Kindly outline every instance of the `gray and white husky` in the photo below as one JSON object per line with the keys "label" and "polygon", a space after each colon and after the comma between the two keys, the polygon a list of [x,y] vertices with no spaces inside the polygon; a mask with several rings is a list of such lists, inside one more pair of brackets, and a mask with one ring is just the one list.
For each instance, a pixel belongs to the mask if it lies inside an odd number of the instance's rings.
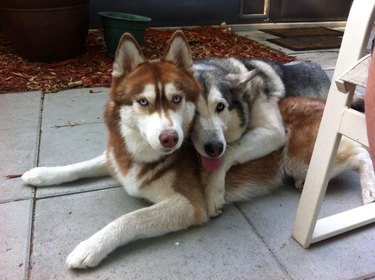
{"label": "gray and white husky", "polygon": [[192,136],[193,143],[200,156],[201,162],[205,170],[211,172],[206,188],[206,194],[209,216],[217,216],[224,203],[225,175],[229,168],[236,164],[262,157],[284,146],[285,142],[285,131],[279,109],[278,104],[281,99],[287,96],[301,96],[325,99],[328,93],[331,80],[319,65],[302,61],[298,61],[284,64],[268,61],[252,59],[218,58],[212,58],[204,60],[196,61],[194,65],[195,74],[202,87],[202,92],[199,98]]}

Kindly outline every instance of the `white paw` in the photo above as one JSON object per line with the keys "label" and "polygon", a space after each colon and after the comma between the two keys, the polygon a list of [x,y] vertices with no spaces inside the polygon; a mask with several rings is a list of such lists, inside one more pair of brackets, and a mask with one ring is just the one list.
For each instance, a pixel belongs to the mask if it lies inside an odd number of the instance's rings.
{"label": "white paw", "polygon": [[295,186],[297,190],[302,191],[304,186],[305,181],[304,177],[303,179],[296,179],[295,177]]}
{"label": "white paw", "polygon": [[73,181],[77,179],[73,172],[66,172],[66,168],[62,167],[36,167],[24,173],[21,178],[24,183],[34,186],[45,186],[58,185],[64,183]]}
{"label": "white paw", "polygon": [[223,192],[218,191],[214,193],[207,197],[207,208],[209,217],[215,217],[221,214],[222,212],[222,210],[221,210],[225,203],[224,194]]}
{"label": "white paw", "polygon": [[29,185],[36,186],[46,186],[50,184],[50,176],[49,172],[48,167],[36,167],[24,173],[21,178],[23,182]]}
{"label": "white paw", "polygon": [[362,195],[363,203],[366,204],[367,204],[375,202],[375,190],[364,190],[362,191]]}
{"label": "white paw", "polygon": [[73,268],[78,268],[82,269],[97,266],[108,254],[105,249],[101,241],[93,237],[92,237],[80,243],[68,256],[66,260],[68,267]]}

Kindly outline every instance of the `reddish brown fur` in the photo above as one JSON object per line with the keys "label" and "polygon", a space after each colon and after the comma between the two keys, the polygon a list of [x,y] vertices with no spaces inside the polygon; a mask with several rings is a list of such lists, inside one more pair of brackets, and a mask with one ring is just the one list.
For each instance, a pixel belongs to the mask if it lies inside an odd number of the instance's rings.
{"label": "reddish brown fur", "polygon": [[[151,106],[148,110],[152,111],[160,111],[163,105],[169,109],[170,103],[166,101],[162,91],[161,93],[157,86],[160,82],[164,91],[164,85],[171,83],[173,84],[184,93],[187,101],[194,102],[198,96],[197,91],[199,94],[200,87],[190,72],[182,70],[172,63],[165,60],[156,60],[152,61],[147,61],[142,63],[126,76],[124,76],[114,79],[110,96],[112,100],[123,105],[131,105],[134,101],[144,89],[145,85],[150,84],[155,85],[156,93],[156,100],[160,100],[163,102],[156,102],[155,107]],[[173,104],[177,107],[180,104]]]}
{"label": "reddish brown fur", "polygon": [[284,124],[287,134],[287,142],[286,146],[288,150],[288,157],[297,159],[303,163],[309,164],[320,123],[325,103],[321,100],[309,98],[290,97],[282,100],[279,105]]}
{"label": "reddish brown fur", "polygon": [[227,188],[230,188],[229,191],[233,191],[244,186],[244,182],[250,182],[256,184],[263,185],[267,183],[279,183],[278,177],[280,174],[280,167],[282,166],[281,159],[281,150],[272,153],[264,157],[254,160],[232,167],[228,172],[226,178]]}

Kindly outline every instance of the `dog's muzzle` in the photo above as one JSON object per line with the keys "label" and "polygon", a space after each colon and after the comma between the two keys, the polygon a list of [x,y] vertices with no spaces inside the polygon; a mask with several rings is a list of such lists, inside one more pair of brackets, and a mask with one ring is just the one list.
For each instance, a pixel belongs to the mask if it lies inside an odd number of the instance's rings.
{"label": "dog's muzzle", "polygon": [[205,153],[206,153],[208,157],[204,156],[200,154],[200,160],[203,167],[206,171],[211,172],[212,172],[220,168],[221,164],[222,161],[221,156],[224,150],[224,146],[222,142],[221,142],[215,141],[217,142],[210,142],[205,144],[204,147]]}

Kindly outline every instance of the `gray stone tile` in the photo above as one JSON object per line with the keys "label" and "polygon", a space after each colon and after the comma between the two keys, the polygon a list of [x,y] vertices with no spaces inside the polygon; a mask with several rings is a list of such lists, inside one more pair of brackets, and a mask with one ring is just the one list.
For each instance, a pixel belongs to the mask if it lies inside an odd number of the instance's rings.
{"label": "gray stone tile", "polygon": [[[241,203],[240,207],[256,229],[267,246],[292,278],[297,279],[351,279],[355,278],[362,279],[375,274],[375,256],[374,252],[375,228],[371,225],[312,245],[309,249],[303,249],[296,241],[291,238],[291,232],[294,221],[300,193],[291,187],[286,187],[281,190],[270,195],[256,199],[250,202]],[[326,216],[361,205],[360,191],[358,187],[358,181],[353,174],[348,173],[330,183],[320,216]]]}
{"label": "gray stone tile", "polygon": [[28,269],[30,236],[31,211],[32,201],[30,200],[26,200],[22,201],[12,202],[0,204],[0,269],[1,279],[7,280],[22,279],[26,279],[26,274]]}
{"label": "gray stone tile", "polygon": [[268,46],[274,49],[282,52],[288,55],[295,56],[299,60],[305,60],[314,62],[320,64],[324,70],[325,69],[330,70],[335,68],[338,53],[338,49],[323,50],[301,51],[294,51],[283,47],[268,41],[266,39],[277,38],[279,37],[257,30],[252,30],[254,31],[249,31],[235,32],[241,35],[245,36],[251,39]]}
{"label": "gray stone tile", "polygon": [[41,92],[30,92],[26,93],[0,94],[0,130],[17,128],[38,127],[41,101]]}
{"label": "gray stone tile", "polygon": [[[102,154],[106,148],[107,132],[105,125],[101,122],[96,124],[79,125],[74,127],[52,128],[42,128],[39,162],[39,166],[56,166],[70,164],[90,159],[98,156]],[[102,178],[96,178],[64,184],[60,186],[44,187],[37,188],[37,197],[41,197],[58,195],[82,191],[118,186],[117,182],[113,178],[106,177]]]}
{"label": "gray stone tile", "polygon": [[37,128],[17,128],[13,129],[6,129],[0,130],[0,152],[1,156],[0,167],[0,201],[6,201],[25,198],[31,198],[33,190],[30,186],[24,186],[19,178],[13,179],[7,179],[5,176],[12,174],[21,174],[25,171],[33,167],[35,163],[37,146],[38,132]]}
{"label": "gray stone tile", "polygon": [[[82,124],[87,123],[103,122],[103,117],[104,107],[108,97],[107,92],[110,90],[107,88],[95,88],[91,89],[80,89],[69,90],[53,94],[49,94],[45,95],[43,115],[43,121],[42,123],[43,127],[49,127],[57,125],[64,125],[70,122],[74,122]],[[90,94],[90,90],[94,92]]]}
{"label": "gray stone tile", "polygon": [[147,205],[141,201],[127,196],[121,188],[113,189],[38,200],[36,204],[36,210],[34,229],[34,242],[33,246],[31,279],[177,279],[289,279],[262,242],[235,207],[229,205],[222,216],[201,227],[194,227],[184,231],[169,234],[162,237],[137,241],[118,249],[113,253],[96,268],[83,271],[77,270],[69,270],[65,264],[65,258],[78,243],[91,235],[111,221],[125,213]]}
{"label": "gray stone tile", "polygon": [[306,52],[291,53],[289,54],[294,56],[299,60],[305,60],[313,62],[318,64],[325,70],[330,70],[335,69],[336,63],[337,62],[338,50],[329,50],[325,51],[320,51],[312,52],[314,51]]}

